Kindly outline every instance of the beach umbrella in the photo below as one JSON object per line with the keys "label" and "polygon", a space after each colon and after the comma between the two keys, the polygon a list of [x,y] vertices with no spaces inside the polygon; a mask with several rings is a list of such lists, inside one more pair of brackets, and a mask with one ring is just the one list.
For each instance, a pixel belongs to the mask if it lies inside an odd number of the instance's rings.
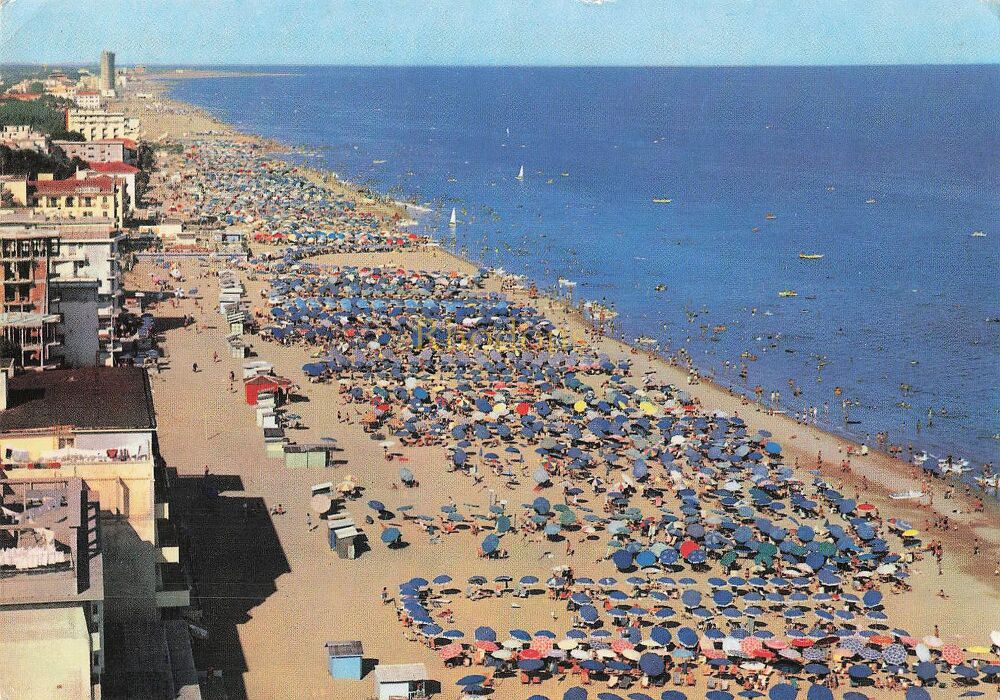
{"label": "beach umbrella", "polygon": [[931,700],[931,695],[925,688],[917,686],[911,686],[906,689],[904,696],[905,700]]}
{"label": "beach umbrella", "polygon": [[934,678],[937,674],[937,669],[935,665],[927,661],[923,661],[917,664],[915,671],[918,677],[922,680],[926,681]]}
{"label": "beach umbrella", "polygon": [[648,676],[659,676],[665,671],[664,661],[662,657],[656,654],[650,653],[645,653],[640,656],[639,661],[640,670]]}
{"label": "beach umbrella", "polygon": [[770,700],[794,700],[798,692],[796,687],[786,683],[780,683],[772,686],[768,692],[768,696]]}
{"label": "beach umbrella", "polygon": [[401,531],[397,528],[391,527],[383,531],[380,536],[381,541],[387,544],[391,544],[395,543],[401,539]]}
{"label": "beach umbrella", "polygon": [[445,574],[441,574],[443,575],[439,575],[432,580],[435,585],[443,585],[451,582],[452,578]]}
{"label": "beach umbrella", "polygon": [[529,658],[525,659],[518,660],[518,665],[519,669],[530,672],[541,670],[545,665],[543,659],[534,659]]}
{"label": "beach umbrella", "polygon": [[487,680],[486,676],[478,674],[471,674],[463,677],[456,681],[456,685],[461,686],[479,685]]}
{"label": "beach umbrella", "polygon": [[498,536],[494,534],[490,534],[482,541],[481,548],[483,553],[488,555],[493,553],[498,549],[500,541]]}
{"label": "beach umbrella", "polygon": [[386,510],[385,506],[382,502],[375,500],[370,500],[367,505],[372,509],[378,512],[381,512]]}
{"label": "beach umbrella", "polygon": [[581,687],[576,686],[566,690],[563,696],[563,700],[587,700],[588,694],[587,690]]}
{"label": "beach umbrella", "polygon": [[834,700],[834,695],[830,689],[819,685],[811,685],[806,696],[806,700]]}

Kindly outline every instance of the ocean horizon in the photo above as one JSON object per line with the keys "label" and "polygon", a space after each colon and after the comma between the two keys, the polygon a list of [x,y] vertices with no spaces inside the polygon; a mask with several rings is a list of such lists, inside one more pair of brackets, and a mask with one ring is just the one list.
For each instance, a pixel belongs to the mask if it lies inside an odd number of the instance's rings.
{"label": "ocean horizon", "polygon": [[[1000,316],[996,283],[1000,183],[993,172],[1000,143],[996,98],[1000,93],[1000,65],[749,67],[396,67],[238,66],[263,73],[295,67],[295,74],[193,78],[175,81],[172,96],[207,109],[235,126],[294,146],[292,161],[332,172],[380,193],[428,206],[419,226],[475,261],[529,277],[545,289],[570,279],[575,297],[614,305],[626,338],[649,337],[672,350],[684,348],[704,374],[745,393],[757,385],[781,392],[781,407],[792,413],[814,406],[820,426],[873,446],[875,432],[888,431],[890,441],[941,457],[967,458],[976,466],[996,459],[1000,389],[997,380]],[[454,208],[458,226],[446,226]]]}

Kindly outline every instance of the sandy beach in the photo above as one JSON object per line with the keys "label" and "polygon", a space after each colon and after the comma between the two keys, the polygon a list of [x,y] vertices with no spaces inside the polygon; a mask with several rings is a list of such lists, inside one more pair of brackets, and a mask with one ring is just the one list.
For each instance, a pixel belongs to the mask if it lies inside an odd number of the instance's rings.
{"label": "sandy beach", "polygon": [[[338,382],[309,383],[301,370],[320,350],[304,343],[281,344],[250,336],[256,356],[299,385],[291,406],[306,427],[288,435],[302,445],[333,436],[338,447],[329,469],[289,469],[267,456],[253,413],[238,390],[230,392],[230,371],[240,378],[242,361],[228,356],[225,319],[217,313],[219,263],[175,261],[185,288],[198,287],[198,300],[162,301],[153,308],[165,355],[162,371],[153,377],[161,453],[175,476],[176,504],[192,558],[192,571],[209,639],[194,641],[200,671],[221,671],[221,679],[206,681],[220,696],[262,698],[296,697],[353,699],[371,696],[371,681],[332,681],[327,671],[325,641],[361,639],[366,658],[383,663],[423,662],[442,688],[441,698],[458,697],[455,681],[482,668],[446,667],[435,650],[407,640],[394,608],[379,599],[384,585],[394,598],[403,581],[445,573],[455,581],[440,609],[453,611],[444,627],[470,632],[480,625],[490,625],[503,635],[509,628],[569,630],[573,616],[564,603],[542,595],[514,599],[510,594],[472,602],[463,592],[470,577],[533,576],[545,582],[557,566],[571,565],[577,578],[619,575],[608,560],[605,537],[575,531],[566,541],[527,538],[513,532],[503,538],[507,559],[482,559],[475,553],[483,537],[468,524],[434,543],[399,506],[435,516],[451,501],[467,514],[486,513],[493,502],[504,501],[513,514],[540,495],[528,475],[512,486],[487,468],[480,469],[481,483],[453,468],[445,446],[392,447],[393,461],[361,425],[362,407],[346,401]],[[1000,509],[992,498],[977,510],[978,494],[959,487],[946,499],[947,480],[926,480],[920,468],[878,452],[856,455],[859,446],[778,413],[773,415],[707,381],[689,385],[687,370],[606,337],[595,337],[580,314],[559,301],[530,298],[529,289],[490,275],[479,293],[504,293],[513,304],[532,305],[571,338],[588,341],[591,351],[629,360],[628,379],[687,391],[697,409],[745,419],[750,433],[764,428],[781,447],[782,460],[804,484],[819,476],[847,497],[873,505],[881,521],[904,519],[920,532],[919,558],[910,565],[909,591],[894,595],[885,587],[884,608],[890,627],[908,629],[916,638],[937,634],[944,644],[965,647],[989,646],[990,632],[1000,627]],[[138,89],[155,92],[152,100],[129,100],[125,106],[141,118],[146,138],[192,144],[197,141],[264,143],[252,135],[242,135],[200,110],[168,100],[153,82]],[[338,559],[327,545],[325,526],[309,508],[310,486],[354,474],[364,496],[343,505],[365,531],[371,548],[354,561]],[[308,263],[336,268],[371,267],[474,275],[478,267],[438,248],[409,248],[385,253],[341,253],[309,258]],[[364,197],[320,172],[302,174],[377,216],[385,230],[407,214],[401,208]],[[492,697],[522,699],[539,692],[555,699],[580,680],[572,675],[525,687],[516,677],[498,678]],[[381,522],[363,524],[371,498],[385,503],[408,546],[391,550],[379,540]],[[237,270],[254,311],[267,317],[267,277],[245,266]],[[149,261],[138,264],[125,282],[128,290],[152,290],[152,276],[165,273]],[[180,156],[163,152],[151,195],[169,196],[161,183],[183,166]],[[544,461],[525,444],[523,474],[531,475]],[[932,690],[934,698],[957,698],[967,689],[950,683]],[[684,688],[690,698],[705,696],[708,677],[699,669],[695,686]],[[602,495],[585,488],[578,502],[600,512]],[[399,467],[411,469],[420,485],[413,489],[400,488]],[[933,539],[943,544],[942,574],[925,546]],[[862,688],[869,697],[904,697],[901,690]],[[717,571],[684,571],[702,588]],[[924,491],[918,500],[894,500],[890,493]],[[554,502],[563,499],[557,486],[542,493]],[[982,684],[975,688],[993,698],[997,686]],[[204,497],[208,485],[222,494],[217,501]],[[696,624],[689,612],[681,612],[682,625]],[[197,319],[193,327],[182,323],[186,313]],[[273,249],[253,243],[255,255]],[[286,513],[270,515],[280,503]],[[605,688],[595,681],[591,695]],[[947,517],[948,528],[933,525]],[[982,658],[996,664],[992,651]]]}

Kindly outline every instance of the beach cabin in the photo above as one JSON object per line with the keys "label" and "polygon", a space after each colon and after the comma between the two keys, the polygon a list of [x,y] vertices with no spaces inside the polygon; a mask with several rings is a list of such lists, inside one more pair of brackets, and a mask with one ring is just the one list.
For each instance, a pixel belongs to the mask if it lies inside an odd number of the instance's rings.
{"label": "beach cabin", "polygon": [[377,700],[424,700],[428,699],[427,688],[427,672],[424,663],[378,665],[374,670],[375,688]]}
{"label": "beach cabin", "polygon": [[285,466],[289,468],[324,468],[328,466],[329,447],[321,444],[289,444],[284,447],[285,455]]}
{"label": "beach cabin", "polygon": [[270,375],[273,371],[273,366],[270,362],[258,360],[245,363],[242,366],[243,380],[251,379],[260,375]]}
{"label": "beach cabin", "polygon": [[336,551],[339,558],[344,559],[355,559],[357,555],[357,541],[362,533],[358,530],[352,517],[348,515],[339,515],[335,516],[328,516],[328,537],[330,549]]}
{"label": "beach cabin", "polygon": [[264,393],[273,393],[279,405],[289,391],[293,384],[291,380],[271,375],[258,375],[246,380],[244,384],[246,403],[251,406],[256,406],[258,402],[258,395]]}
{"label": "beach cabin", "polygon": [[361,641],[329,641],[325,644],[328,655],[328,666],[331,677],[337,679],[361,680],[363,673],[362,669],[363,649]]}

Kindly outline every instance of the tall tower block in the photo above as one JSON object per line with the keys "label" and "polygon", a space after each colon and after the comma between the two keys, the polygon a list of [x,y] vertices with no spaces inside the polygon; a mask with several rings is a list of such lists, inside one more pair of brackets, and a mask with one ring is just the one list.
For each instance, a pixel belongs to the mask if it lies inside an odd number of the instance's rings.
{"label": "tall tower block", "polygon": [[115,90],[115,53],[106,50],[101,53],[101,67],[99,88],[101,92]]}

